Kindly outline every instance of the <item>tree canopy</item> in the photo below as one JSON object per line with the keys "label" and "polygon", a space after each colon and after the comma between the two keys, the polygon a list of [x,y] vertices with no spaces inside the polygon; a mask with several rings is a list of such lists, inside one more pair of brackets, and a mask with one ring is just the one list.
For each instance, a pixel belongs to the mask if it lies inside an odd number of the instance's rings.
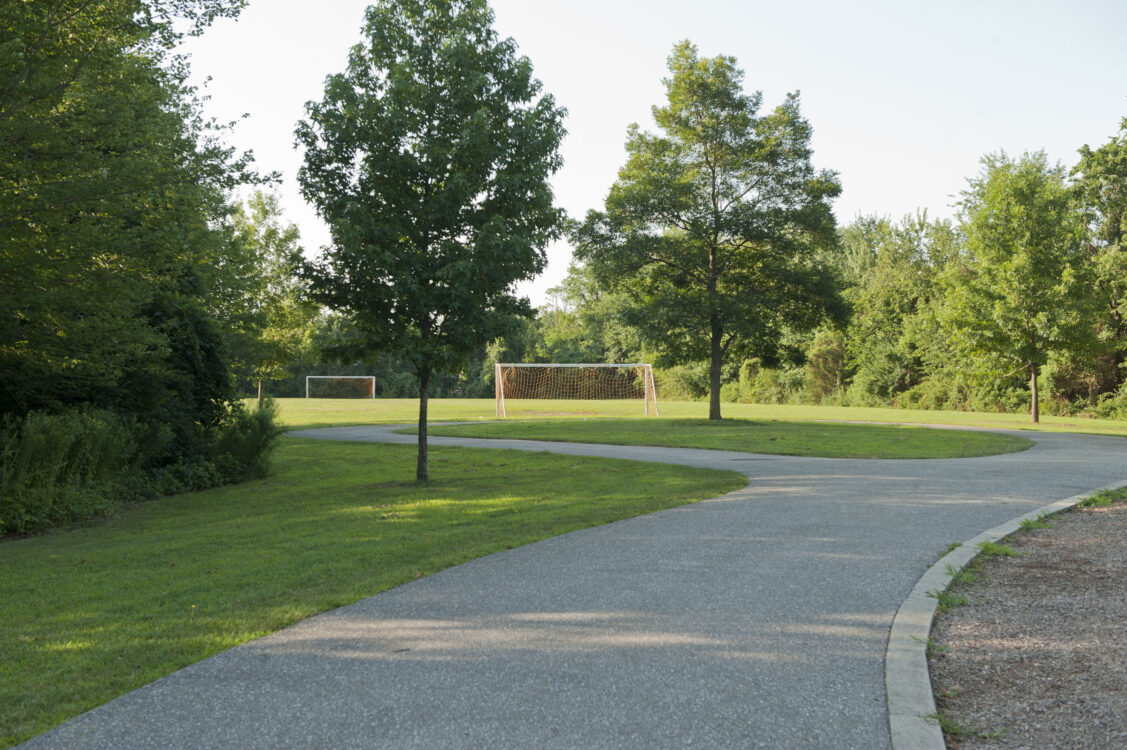
{"label": "tree canopy", "polygon": [[664,79],[668,104],[652,108],[660,135],[630,126],[626,147],[629,156],[606,200],[605,211],[592,211],[573,233],[576,254],[605,286],[619,291],[632,301],[625,315],[668,364],[709,360],[710,419],[719,419],[722,366],[726,357],[759,357],[774,361],[787,330],[809,330],[828,319],[839,319],[845,314],[834,275],[822,262],[823,250],[835,242],[835,223],[829,202],[841,191],[836,174],[812,167],[811,126],[800,114],[798,94],[791,94],[773,111],[760,115],[761,93],[743,93],[743,74],[732,57],[701,58],[688,41],[678,44],[667,61],[671,77]]}
{"label": "tree canopy", "polygon": [[982,174],[971,180],[962,200],[966,241],[960,263],[951,265],[947,277],[947,323],[968,350],[995,356],[1027,374],[1031,389],[1030,410],[1032,422],[1039,421],[1038,377],[1051,352],[1081,348],[1092,338],[1092,297],[1085,292],[1091,285],[1083,242],[1083,224],[1060,166],[1050,166],[1044,153],[1037,151],[1012,160],[1003,153],[984,156]]}
{"label": "tree canopy", "polygon": [[558,234],[564,214],[554,205],[548,179],[559,167],[564,112],[533,76],[530,60],[518,55],[514,40],[498,38],[486,0],[383,0],[367,10],[363,42],[352,48],[346,72],[328,77],[323,100],[306,104],[307,119],[298,125],[297,140],[305,150],[305,163],[298,175],[302,190],[331,228],[332,246],[306,270],[315,299],[352,317],[357,332],[345,354],[397,351],[415,369],[420,393],[418,479],[426,480],[426,406],[431,375],[462,367],[469,353],[512,330],[517,319],[531,315],[531,305],[513,293],[514,282],[534,277],[545,265],[544,247]]}

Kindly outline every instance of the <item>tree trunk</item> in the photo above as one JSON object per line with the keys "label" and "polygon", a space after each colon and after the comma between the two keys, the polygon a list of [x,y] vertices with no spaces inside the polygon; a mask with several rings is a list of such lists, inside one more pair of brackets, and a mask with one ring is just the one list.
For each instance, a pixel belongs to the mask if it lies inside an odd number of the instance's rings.
{"label": "tree trunk", "polygon": [[1031,362],[1029,366],[1031,393],[1031,423],[1039,423],[1039,405],[1038,382],[1038,367]]}
{"label": "tree trunk", "polygon": [[419,371],[420,399],[418,426],[418,451],[416,477],[417,481],[422,482],[428,481],[427,460],[427,416],[429,381],[430,374],[429,370]]}
{"label": "tree trunk", "polygon": [[711,350],[710,373],[710,396],[709,421],[718,421],[722,420],[720,406],[722,353],[721,342],[721,328],[718,316],[713,315],[711,322]]}
{"label": "tree trunk", "polygon": [[263,405],[263,379],[259,378],[257,382],[257,408],[261,409]]}

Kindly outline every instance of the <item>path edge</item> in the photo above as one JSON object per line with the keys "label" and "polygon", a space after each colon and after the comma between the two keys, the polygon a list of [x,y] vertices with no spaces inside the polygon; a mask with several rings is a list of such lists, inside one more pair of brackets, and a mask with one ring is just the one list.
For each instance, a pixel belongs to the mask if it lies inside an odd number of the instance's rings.
{"label": "path edge", "polygon": [[1017,517],[981,533],[947,553],[924,573],[896,613],[890,630],[885,658],[885,688],[892,750],[946,750],[946,743],[937,721],[931,718],[937,711],[931,685],[926,650],[938,602],[930,593],[946,590],[955,576],[980,553],[978,545],[984,542],[995,542],[1019,530],[1023,521],[1066,511],[1097,492],[1127,487],[1127,481],[1122,481],[1051,503]]}

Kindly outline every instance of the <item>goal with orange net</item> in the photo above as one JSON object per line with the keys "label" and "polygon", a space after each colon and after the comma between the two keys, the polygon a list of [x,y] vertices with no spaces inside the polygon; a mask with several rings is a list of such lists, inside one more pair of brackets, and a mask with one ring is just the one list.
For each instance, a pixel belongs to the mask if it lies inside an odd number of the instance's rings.
{"label": "goal with orange net", "polygon": [[651,365],[647,364],[594,364],[500,363],[495,365],[495,392],[497,417],[506,417],[506,402],[527,399],[575,400],[641,400],[644,414],[651,414],[658,415],[656,391]]}

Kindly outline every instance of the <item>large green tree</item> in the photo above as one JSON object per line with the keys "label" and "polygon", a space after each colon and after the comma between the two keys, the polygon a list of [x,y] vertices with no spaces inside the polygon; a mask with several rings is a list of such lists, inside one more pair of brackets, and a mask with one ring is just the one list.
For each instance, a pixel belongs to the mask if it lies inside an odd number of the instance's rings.
{"label": "large green tree", "polygon": [[486,0],[385,0],[367,9],[363,42],[352,48],[346,72],[328,77],[323,100],[307,104],[307,118],[297,127],[297,139],[305,150],[305,163],[299,174],[300,188],[330,226],[332,245],[307,271],[317,300],[352,317],[359,333],[349,353],[395,350],[411,363],[418,379],[420,398],[417,478],[427,480],[426,428],[428,388],[434,374],[459,369],[474,350],[512,330],[514,320],[532,314],[528,301],[514,296],[514,282],[534,277],[545,265],[544,246],[557,235],[564,215],[554,205],[548,178],[559,168],[563,113],[534,77],[529,59],[519,56],[513,39],[498,39]]}
{"label": "large green tree", "polygon": [[652,110],[661,134],[648,133],[633,124],[626,144],[628,158],[606,200],[605,212],[592,211],[572,234],[577,256],[589,265],[601,283],[626,294],[633,302],[627,318],[668,363],[710,362],[710,419],[719,420],[722,365],[727,357],[774,359],[787,329],[808,330],[844,312],[834,276],[820,261],[820,250],[835,243],[835,224],[829,201],[841,191],[835,173],[815,170],[811,163],[811,125],[800,115],[798,94],[791,94],[773,111],[760,115],[761,93],[743,93],[743,74],[732,57],[701,58],[691,42],[678,43],[668,61],[670,77],[664,80],[668,103]]}
{"label": "large green tree", "polygon": [[942,319],[962,349],[1025,373],[1029,381],[1031,421],[1039,422],[1038,377],[1051,352],[1080,351],[1093,346],[1093,300],[1082,216],[1076,207],[1063,167],[1050,165],[1043,151],[1013,159],[1002,153],[984,156],[980,176],[970,180],[961,200],[962,225],[966,240],[961,257],[950,265],[945,275],[946,299]]}
{"label": "large green tree", "polygon": [[200,31],[213,17],[238,13],[242,0],[49,0],[0,3],[0,180],[0,369],[5,375],[0,412],[13,414],[77,403],[93,403],[143,411],[147,405],[121,394],[134,382],[158,378],[172,366],[166,321],[153,318],[169,306],[152,302],[158,294],[184,295],[184,280],[224,243],[215,225],[225,213],[224,190],[243,179],[245,163],[212,140],[185,82],[187,68],[167,51],[185,33]]}

